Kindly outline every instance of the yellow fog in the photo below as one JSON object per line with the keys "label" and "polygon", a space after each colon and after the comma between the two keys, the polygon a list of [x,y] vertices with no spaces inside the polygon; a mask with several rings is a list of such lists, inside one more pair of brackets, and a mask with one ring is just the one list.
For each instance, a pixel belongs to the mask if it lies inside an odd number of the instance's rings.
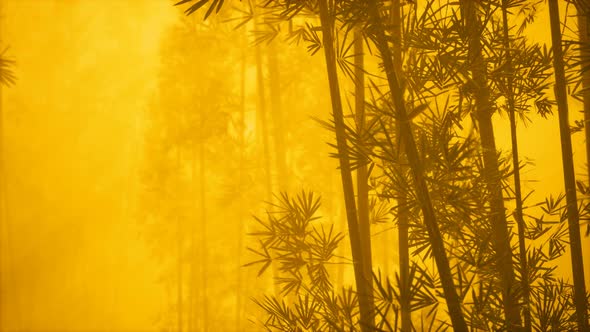
{"label": "yellow fog", "polygon": [[156,266],[147,251],[134,218],[137,187],[137,172],[141,140],[140,133],[141,117],[149,97],[154,91],[159,59],[158,51],[162,32],[174,19],[175,12],[166,2],[158,1],[5,1],[2,5],[2,39],[16,59],[18,82],[14,88],[4,89],[6,208],[6,218],[10,221],[3,231],[3,270],[2,327],[7,331],[61,331],[154,330],[161,303],[162,290],[156,279]]}

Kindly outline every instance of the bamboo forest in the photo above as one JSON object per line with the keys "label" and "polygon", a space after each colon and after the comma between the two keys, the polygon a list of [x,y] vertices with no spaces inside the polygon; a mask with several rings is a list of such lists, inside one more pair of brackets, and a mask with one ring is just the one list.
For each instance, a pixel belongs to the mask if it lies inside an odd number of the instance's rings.
{"label": "bamboo forest", "polygon": [[0,0],[0,332],[177,332],[290,331],[294,332],[447,331],[590,331],[590,0]]}

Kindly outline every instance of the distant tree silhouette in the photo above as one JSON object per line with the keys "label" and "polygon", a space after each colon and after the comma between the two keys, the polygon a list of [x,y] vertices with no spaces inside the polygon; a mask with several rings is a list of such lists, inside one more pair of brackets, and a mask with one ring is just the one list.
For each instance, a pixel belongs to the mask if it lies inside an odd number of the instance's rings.
{"label": "distant tree silhouette", "polygon": [[[213,240],[208,234],[212,214],[208,175],[211,171],[210,162],[218,158],[219,138],[226,137],[229,120],[227,97],[224,91],[219,90],[221,80],[211,79],[223,72],[231,72],[231,67],[221,62],[210,64],[216,72],[211,72],[206,85],[187,76],[179,75],[176,69],[180,66],[188,73],[200,71],[194,58],[208,55],[201,52],[202,45],[206,45],[211,53],[223,51],[230,45],[217,40],[219,32],[204,26],[192,26],[187,20],[172,28],[168,44],[163,49],[164,61],[160,75],[157,96],[147,115],[149,125],[147,130],[145,160],[142,178],[144,192],[141,201],[146,238],[162,260],[164,268],[163,279],[174,283],[174,302],[170,304],[170,314],[162,324],[181,330],[197,327],[206,330],[210,316],[207,307],[211,290],[209,283],[211,244]],[[228,74],[223,84],[232,82]],[[181,51],[176,50],[179,44],[183,46]]]}

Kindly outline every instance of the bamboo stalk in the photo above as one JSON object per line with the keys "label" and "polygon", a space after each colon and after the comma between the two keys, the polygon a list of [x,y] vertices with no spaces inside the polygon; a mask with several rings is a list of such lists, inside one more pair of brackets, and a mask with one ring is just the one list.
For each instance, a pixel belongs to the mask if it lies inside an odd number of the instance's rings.
{"label": "bamboo stalk", "polygon": [[483,172],[490,198],[489,202],[491,213],[490,218],[493,243],[496,253],[496,265],[498,269],[502,290],[503,307],[506,325],[509,330],[521,330],[520,310],[516,292],[514,270],[512,260],[512,251],[508,225],[506,216],[494,134],[492,119],[493,110],[490,101],[490,92],[487,85],[486,68],[482,52],[481,35],[482,28],[477,17],[477,3],[467,0],[461,0],[460,3],[466,28],[471,33],[468,40],[469,56],[471,63],[472,80],[476,87],[475,98],[475,118],[477,122],[482,149],[484,167]]}
{"label": "bamboo stalk", "polygon": [[562,159],[564,175],[564,181],[566,192],[567,213],[570,241],[570,253],[574,286],[574,296],[573,300],[576,308],[576,318],[579,331],[589,331],[585,281],[583,263],[579,219],[579,214],[577,206],[577,202],[576,187],[572,144],[569,123],[569,113],[567,100],[566,79],[565,75],[560,26],[559,6],[557,0],[549,0],[549,10],[551,29],[552,48],[554,56],[553,61],[556,82],[555,87],[555,93],[558,109],[558,113],[562,153]]}
{"label": "bamboo stalk", "polygon": [[383,24],[378,9],[379,7],[375,0],[370,0],[369,5],[371,11],[369,16],[375,25],[375,35],[376,45],[380,52],[390,91],[392,95],[397,119],[400,125],[401,135],[406,155],[416,187],[418,202],[422,211],[436,265],[438,269],[450,318],[455,331],[468,331],[461,307],[461,302],[457,294],[447,256],[445,251],[443,239],[437,223],[436,217],[428,189],[422,164],[419,157],[417,147],[412,132],[404,101],[403,93],[396,74],[392,54],[384,30]]}
{"label": "bamboo stalk", "polygon": [[362,245],[359,230],[355,200],[353,183],[349,158],[349,152],[346,140],[344,118],[336,65],[336,55],[334,47],[333,28],[333,18],[330,13],[328,5],[328,0],[319,0],[320,18],[322,24],[324,52],[330,90],[337,145],[339,155],[340,171],[343,188],[350,242],[352,254],[356,286],[359,300],[361,331],[366,332],[374,330],[374,323],[373,314],[370,309],[373,305],[372,291],[368,280],[363,276],[366,269],[364,259],[362,252]]}
{"label": "bamboo stalk", "polygon": [[[411,316],[411,306],[409,272],[410,269],[409,264],[409,217],[406,209],[407,199],[402,193],[399,193],[398,204],[400,208],[398,211],[398,240],[399,262],[400,291],[401,332],[410,332],[412,327]],[[393,44],[393,54],[395,70],[398,77],[402,78],[402,50],[401,46],[402,38],[401,23],[402,25],[401,7],[400,0],[392,0],[392,6],[391,13]],[[396,124],[398,135],[401,131],[401,124],[398,120]],[[402,166],[402,173],[405,173],[407,168]],[[401,159],[400,163],[405,163]]]}
{"label": "bamboo stalk", "polygon": [[[369,290],[373,290],[372,252],[369,201],[368,171],[366,158],[359,156],[359,161],[360,165],[357,171],[357,197],[358,211],[359,233],[364,264],[364,279],[367,281]],[[360,140],[360,145],[365,144],[362,140],[365,123],[365,88],[363,44],[363,33],[358,28],[355,32],[354,48],[355,76],[355,112]],[[374,311],[373,302],[369,301],[368,305],[372,306],[366,309],[371,315],[370,319],[374,321]]]}
{"label": "bamboo stalk", "polygon": [[524,329],[528,332],[532,331],[531,323],[530,302],[530,286],[528,278],[527,250],[525,240],[525,225],[523,217],[523,205],[521,185],[520,170],[519,153],[516,122],[513,82],[512,71],[513,73],[512,57],[510,53],[510,37],[508,29],[508,1],[502,0],[502,6],[504,45],[506,55],[508,78],[508,106],[511,136],[511,142],[512,158],[514,173],[514,183],[516,208],[514,215],[518,230],[518,235],[519,251],[521,266],[521,284],[523,295],[523,305]]}

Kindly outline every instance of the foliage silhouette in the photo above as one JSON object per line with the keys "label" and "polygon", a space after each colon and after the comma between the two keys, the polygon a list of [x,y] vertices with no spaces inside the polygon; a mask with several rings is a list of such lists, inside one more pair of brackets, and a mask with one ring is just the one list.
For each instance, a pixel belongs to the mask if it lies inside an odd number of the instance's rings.
{"label": "foliage silhouette", "polygon": [[[588,213],[587,202],[572,202],[572,180],[564,196],[550,197],[542,203],[529,204],[531,192],[523,194],[519,177],[523,166],[519,158],[516,125],[517,117],[524,125],[532,120],[531,109],[548,118],[556,104],[548,93],[553,72],[552,62],[562,55],[525,39],[523,32],[535,18],[543,1],[514,1],[460,2],[428,1],[420,9],[411,2],[401,4],[401,38],[395,36],[397,27],[384,19],[395,15],[392,1],[309,1],[269,0],[253,5],[264,18],[266,28],[256,32],[256,43],[274,41],[285,32],[287,43],[305,43],[310,54],[325,51],[334,115],[333,121],[318,121],[338,136],[332,156],[339,159],[345,192],[357,290],[335,290],[325,262],[313,261],[314,251],[321,246],[331,259],[343,235],[336,236],[338,241],[310,242],[319,231],[309,225],[317,220],[312,215],[320,207],[311,194],[301,193],[296,199],[282,193],[276,206],[278,217],[269,211],[265,220],[256,218],[265,230],[252,235],[260,238],[260,247],[253,252],[260,256],[261,273],[276,263],[283,275],[276,280],[282,287],[283,295],[254,300],[269,316],[263,324],[270,330],[399,330],[405,291],[408,293],[413,327],[431,330],[521,330],[528,330],[575,329],[584,330],[583,315],[574,315],[576,302],[579,312],[588,295],[555,275],[555,261],[566,253],[574,225],[566,229],[567,213]],[[358,231],[358,214],[352,195],[351,171],[367,168],[371,193],[377,195],[370,204],[374,221],[387,222],[390,215],[399,228],[405,214],[409,221],[409,248],[414,256],[409,265],[407,288],[398,273],[391,283],[388,272],[374,272],[374,297],[368,301],[366,278],[358,264],[366,264]],[[357,80],[361,71],[371,79],[363,117],[356,117],[356,126],[346,122],[339,94],[345,83]],[[511,121],[511,157],[496,148],[492,115],[505,109]],[[360,33],[367,50],[380,65],[378,70],[364,68],[350,59],[358,58]],[[570,127],[560,110],[562,131],[562,138],[570,135]],[[512,220],[504,208],[513,200],[517,207]],[[207,18],[220,3],[213,2],[207,11]],[[512,221],[516,222],[518,237],[513,237]],[[380,206],[393,206],[390,211],[380,211]],[[210,2],[199,0],[197,10]],[[440,303],[447,303],[447,312],[440,310]],[[415,314],[427,319],[419,324]],[[578,191],[588,192],[579,182]]]}

